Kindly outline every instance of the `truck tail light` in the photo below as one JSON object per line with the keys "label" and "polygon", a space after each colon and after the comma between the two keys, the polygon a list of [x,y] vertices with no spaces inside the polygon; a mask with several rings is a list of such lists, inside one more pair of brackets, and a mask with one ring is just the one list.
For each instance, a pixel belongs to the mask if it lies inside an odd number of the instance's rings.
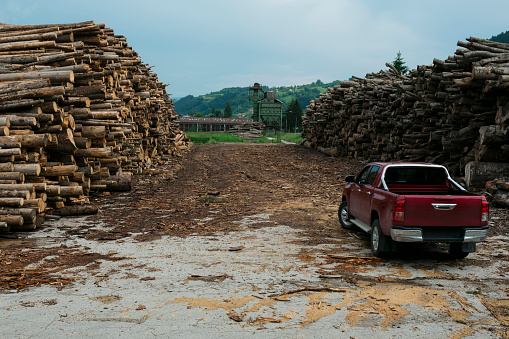
{"label": "truck tail light", "polygon": [[489,218],[489,206],[487,201],[483,200],[482,202],[481,215],[481,222],[488,222]]}
{"label": "truck tail light", "polygon": [[403,222],[404,220],[404,201],[402,200],[398,201],[397,201],[393,208],[392,215],[392,220],[394,221]]}

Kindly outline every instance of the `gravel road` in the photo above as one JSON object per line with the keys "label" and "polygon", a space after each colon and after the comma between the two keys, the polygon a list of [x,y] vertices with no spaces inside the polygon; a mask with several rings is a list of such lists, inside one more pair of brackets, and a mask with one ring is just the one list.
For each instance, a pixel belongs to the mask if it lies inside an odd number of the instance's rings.
{"label": "gravel road", "polygon": [[461,260],[452,259],[439,248],[412,246],[387,259],[381,260],[370,255],[368,235],[360,231],[345,231],[338,226],[337,211],[345,176],[356,173],[362,164],[356,160],[332,158],[292,145],[270,144],[218,144],[195,146],[190,154],[135,178],[133,192],[98,194],[92,200],[101,207],[98,215],[47,220],[40,229],[30,233],[18,233],[0,238],[0,334],[1,338],[130,337],[291,337],[400,338],[404,337],[449,338],[509,338],[508,230],[506,210],[492,209],[491,234],[487,241],[478,245],[478,251]]}

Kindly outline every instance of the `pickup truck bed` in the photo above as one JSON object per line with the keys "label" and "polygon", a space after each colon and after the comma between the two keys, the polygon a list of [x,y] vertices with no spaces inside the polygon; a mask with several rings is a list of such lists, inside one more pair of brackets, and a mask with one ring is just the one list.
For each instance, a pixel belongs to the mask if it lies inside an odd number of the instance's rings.
{"label": "pickup truck bed", "polygon": [[371,245],[373,254],[379,256],[395,251],[397,242],[429,242],[448,243],[451,256],[463,257],[476,250],[476,243],[485,239],[488,231],[488,205],[485,197],[468,192],[453,180],[444,166],[420,163],[370,163],[356,176],[348,176],[338,214],[342,226],[348,229],[358,227],[371,234]]}

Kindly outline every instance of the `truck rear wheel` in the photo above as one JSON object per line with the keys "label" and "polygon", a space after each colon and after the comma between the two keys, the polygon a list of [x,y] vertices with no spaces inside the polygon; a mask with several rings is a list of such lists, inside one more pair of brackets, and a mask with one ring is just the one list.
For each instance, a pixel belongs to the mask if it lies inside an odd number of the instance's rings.
{"label": "truck rear wheel", "polygon": [[355,225],[350,221],[350,214],[349,216],[347,201],[343,201],[339,207],[338,213],[338,217],[341,225],[344,229],[348,229],[349,230],[353,229]]}
{"label": "truck rear wheel", "polygon": [[380,223],[378,219],[373,221],[371,231],[371,244],[372,254],[376,256],[381,258],[386,256],[392,249],[392,239],[384,235],[383,234],[381,228]]}

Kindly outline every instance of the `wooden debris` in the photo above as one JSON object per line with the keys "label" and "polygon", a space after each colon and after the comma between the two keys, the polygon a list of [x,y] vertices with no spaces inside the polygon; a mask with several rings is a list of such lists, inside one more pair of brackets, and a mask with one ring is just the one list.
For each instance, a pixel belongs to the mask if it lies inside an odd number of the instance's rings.
{"label": "wooden debris", "polygon": [[272,294],[268,296],[271,298],[276,298],[287,295],[292,294],[309,291],[314,292],[331,292],[344,293],[348,291],[345,289],[334,288],[328,287],[316,287],[308,286],[310,287],[305,287],[285,292],[277,294]]}

